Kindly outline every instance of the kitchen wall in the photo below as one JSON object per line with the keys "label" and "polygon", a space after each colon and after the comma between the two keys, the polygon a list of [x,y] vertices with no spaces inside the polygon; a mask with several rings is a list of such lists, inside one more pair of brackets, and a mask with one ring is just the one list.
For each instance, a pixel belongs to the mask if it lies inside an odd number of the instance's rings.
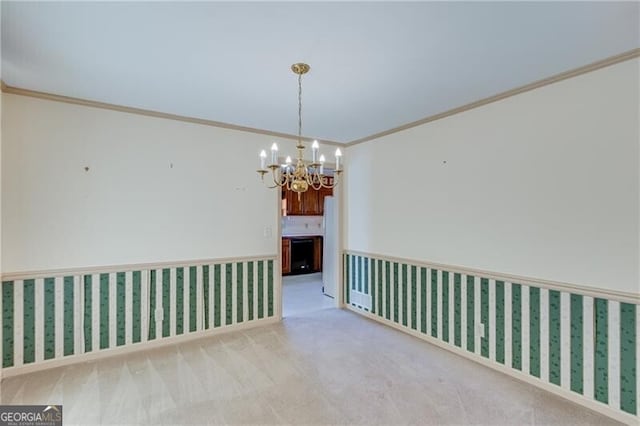
{"label": "kitchen wall", "polygon": [[[274,138],[264,135],[45,100],[5,93],[2,99],[2,254],[3,273],[52,269],[157,262],[273,255],[277,253],[278,191],[265,189],[256,173],[259,150],[270,146]],[[293,151],[294,142],[279,141],[285,150]]]}
{"label": "kitchen wall", "polygon": [[385,255],[569,283],[579,286],[637,294],[639,290],[639,116],[639,59],[634,59],[569,79],[439,120],[347,148],[346,197],[346,249],[366,253]]}
{"label": "kitchen wall", "polygon": [[295,236],[318,235],[323,235],[323,216],[284,216],[282,219],[282,236]]}

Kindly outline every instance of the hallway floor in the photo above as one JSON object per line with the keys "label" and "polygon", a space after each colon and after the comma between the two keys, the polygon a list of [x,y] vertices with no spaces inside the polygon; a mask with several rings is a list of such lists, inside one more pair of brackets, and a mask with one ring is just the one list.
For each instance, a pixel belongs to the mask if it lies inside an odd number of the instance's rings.
{"label": "hallway floor", "polygon": [[311,274],[284,276],[282,280],[283,284],[283,318],[312,312],[323,309],[333,308],[335,303],[333,298],[324,295],[322,289],[322,273],[315,273]]}
{"label": "hallway floor", "polygon": [[64,424],[388,424],[587,425],[616,424],[611,420],[552,395],[345,310],[321,309],[305,314],[293,315],[280,323],[153,350],[6,379],[1,383],[1,404],[63,404]]}

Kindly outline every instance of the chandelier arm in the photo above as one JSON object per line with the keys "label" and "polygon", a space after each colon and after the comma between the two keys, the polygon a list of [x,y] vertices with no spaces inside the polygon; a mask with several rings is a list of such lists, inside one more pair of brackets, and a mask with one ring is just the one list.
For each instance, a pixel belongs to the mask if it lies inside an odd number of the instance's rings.
{"label": "chandelier arm", "polygon": [[289,170],[285,173],[285,177],[284,184],[285,188],[290,191],[291,189],[292,176]]}
{"label": "chandelier arm", "polygon": [[[312,180],[311,186],[316,190],[322,189],[323,185],[323,181],[322,176],[317,168],[316,169],[315,167],[314,172],[311,176],[311,180]],[[312,182],[314,182],[318,181],[316,182],[318,182],[317,186]]]}
{"label": "chandelier arm", "polygon": [[268,188],[272,188],[281,187],[285,184],[282,181],[282,176],[281,170],[280,173],[276,173],[276,168],[272,168],[272,174],[274,185],[274,186]]}
{"label": "chandelier arm", "polygon": [[[317,171],[316,173],[307,175],[309,176],[307,180],[309,184],[309,186],[315,190],[318,190],[322,188],[322,179],[318,176]],[[317,181],[318,181],[318,184],[315,184],[316,180],[315,177],[318,177]]]}
{"label": "chandelier arm", "polygon": [[339,178],[339,174],[335,176],[334,175],[333,183],[331,184],[326,184],[322,183],[322,187],[328,189],[332,189],[336,188],[339,182],[338,176]]}

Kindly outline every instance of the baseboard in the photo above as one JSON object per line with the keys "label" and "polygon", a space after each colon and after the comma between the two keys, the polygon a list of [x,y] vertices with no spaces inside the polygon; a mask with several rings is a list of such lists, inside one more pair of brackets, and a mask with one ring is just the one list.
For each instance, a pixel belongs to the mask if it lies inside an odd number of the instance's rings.
{"label": "baseboard", "polygon": [[280,322],[280,318],[276,317],[271,317],[223,327],[199,331],[177,336],[167,337],[139,343],[81,354],[68,356],[63,358],[53,359],[37,363],[24,364],[17,367],[11,367],[0,369],[0,382],[7,378],[31,373],[85,362],[94,361],[120,355],[124,355],[136,352],[144,351],[205,338],[236,331],[246,330],[260,326],[264,326]]}
{"label": "baseboard", "polygon": [[598,413],[629,425],[638,425],[639,421],[638,417],[613,409],[606,405],[577,394],[567,391],[557,386],[545,382],[532,376],[517,373],[517,371],[497,363],[441,341],[430,336],[414,330],[406,328],[396,323],[368,312],[359,309],[350,305],[345,304],[344,306],[351,311],[372,320],[418,338],[441,348],[519,380],[530,384],[594,411]]}

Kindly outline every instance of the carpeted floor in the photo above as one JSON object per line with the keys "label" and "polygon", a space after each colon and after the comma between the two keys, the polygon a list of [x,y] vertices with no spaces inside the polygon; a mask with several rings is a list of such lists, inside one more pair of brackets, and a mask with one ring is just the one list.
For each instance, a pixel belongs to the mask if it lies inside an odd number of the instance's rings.
{"label": "carpeted floor", "polygon": [[281,323],[230,333],[177,345],[5,379],[1,387],[0,401],[4,404],[64,404],[64,424],[325,424],[398,425],[402,424],[563,425],[607,425],[615,422],[567,401],[450,353],[420,340],[347,311],[327,307],[324,300],[309,302],[304,311],[301,304],[286,305],[297,299],[292,294],[305,292],[289,281],[285,286],[285,318]]}

